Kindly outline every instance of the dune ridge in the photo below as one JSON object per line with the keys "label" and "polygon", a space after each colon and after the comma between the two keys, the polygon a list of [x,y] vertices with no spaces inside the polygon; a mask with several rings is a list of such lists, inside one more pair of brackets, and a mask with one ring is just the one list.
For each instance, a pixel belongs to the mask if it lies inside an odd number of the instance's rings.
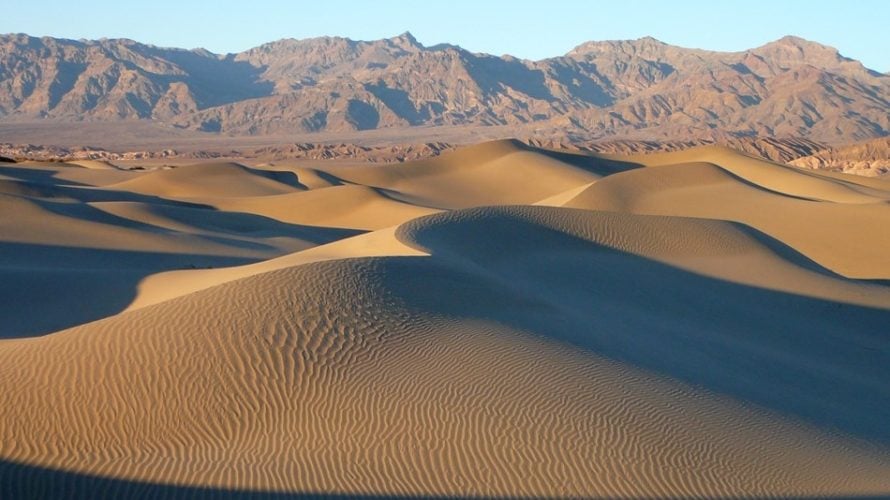
{"label": "dune ridge", "polygon": [[[205,164],[142,172],[41,164],[0,166],[0,201],[20,216],[3,220],[1,297],[33,308],[3,312],[0,349],[0,492],[12,495],[101,486],[113,495],[164,496],[279,494],[600,497],[876,496],[890,494],[890,337],[890,263],[882,253],[890,208],[890,183],[786,167],[713,146],[666,154],[623,156],[558,152],[500,140],[413,163],[382,166],[267,167],[236,164]],[[101,306],[78,316],[70,313],[87,299]],[[41,303],[39,297],[53,288],[62,291]]]}

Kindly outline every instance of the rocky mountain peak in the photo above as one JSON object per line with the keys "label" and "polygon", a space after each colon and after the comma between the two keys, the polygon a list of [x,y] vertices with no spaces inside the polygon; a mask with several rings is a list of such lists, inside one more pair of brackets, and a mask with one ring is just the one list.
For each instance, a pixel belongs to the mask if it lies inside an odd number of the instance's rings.
{"label": "rocky mountain peak", "polygon": [[835,67],[852,60],[842,56],[836,48],[798,37],[789,35],[752,50],[752,52],[767,58],[776,63],[786,67],[807,64],[818,67],[827,68]]}
{"label": "rocky mountain peak", "polygon": [[410,31],[406,31],[398,35],[389,39],[394,44],[401,47],[406,48],[423,49],[424,47],[414,36]]}

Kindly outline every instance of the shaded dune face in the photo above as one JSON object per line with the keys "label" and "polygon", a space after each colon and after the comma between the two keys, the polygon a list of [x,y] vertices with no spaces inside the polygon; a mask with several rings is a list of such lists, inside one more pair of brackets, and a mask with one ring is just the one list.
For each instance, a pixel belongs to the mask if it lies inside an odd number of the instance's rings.
{"label": "shaded dune face", "polygon": [[[594,497],[879,496],[890,493],[890,353],[890,295],[883,262],[861,245],[884,237],[868,225],[887,217],[890,185],[798,171],[708,147],[688,156],[619,158],[565,155],[499,141],[413,165],[337,168],[300,182],[302,170],[270,177],[258,167],[224,167],[231,186],[218,179],[205,197],[185,169],[154,184],[154,174],[76,189],[64,208],[93,205],[79,191],[118,197],[92,220],[76,209],[54,211],[82,223],[99,224],[108,235],[91,243],[61,240],[56,247],[96,249],[114,242],[120,252],[133,252],[143,244],[125,235],[147,233],[158,253],[249,258],[252,263],[211,269],[164,268],[149,255],[100,267],[88,251],[66,266],[43,263],[46,283],[24,276],[3,294],[52,285],[51,277],[98,267],[132,297],[96,311],[96,318],[46,336],[0,340],[0,495],[57,497],[71,491],[112,496],[204,496],[397,495]],[[2,248],[21,269],[41,263],[16,245],[52,243],[23,224],[5,222]],[[72,185],[70,167],[32,166],[41,187],[3,195],[39,205],[43,191]],[[1,325],[11,330],[29,324],[27,315],[7,313]],[[843,230],[857,245],[836,246],[834,232]],[[56,301],[46,301],[44,314],[65,315]],[[51,220],[49,212],[33,210],[28,221]],[[342,187],[353,187],[359,202],[350,206]],[[390,227],[372,229],[374,219],[389,217]],[[289,213],[281,196],[292,198],[299,209]],[[225,202],[255,209],[228,212]],[[119,171],[93,168],[93,176]],[[453,188],[436,191],[437,180]]]}

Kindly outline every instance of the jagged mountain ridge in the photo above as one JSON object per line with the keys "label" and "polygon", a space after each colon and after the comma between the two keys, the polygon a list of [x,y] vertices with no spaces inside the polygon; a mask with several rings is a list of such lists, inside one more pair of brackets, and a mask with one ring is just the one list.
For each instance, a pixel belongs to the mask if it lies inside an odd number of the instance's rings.
{"label": "jagged mountain ridge", "polygon": [[79,41],[12,35],[0,35],[0,119],[100,120],[149,119],[185,128],[238,135],[347,131],[416,126],[459,125],[505,125],[552,135],[590,139],[616,136],[653,139],[720,136],[797,136],[835,143],[890,135],[890,78],[839,54],[836,49],[791,36],[743,52],[725,53],[671,46],[649,37],[636,40],[583,43],[563,56],[535,61],[473,53],[452,45],[423,46],[409,32],[393,38],[367,42],[335,37],[278,40],[237,54],[218,55],[208,51],[160,48],[124,39]]}

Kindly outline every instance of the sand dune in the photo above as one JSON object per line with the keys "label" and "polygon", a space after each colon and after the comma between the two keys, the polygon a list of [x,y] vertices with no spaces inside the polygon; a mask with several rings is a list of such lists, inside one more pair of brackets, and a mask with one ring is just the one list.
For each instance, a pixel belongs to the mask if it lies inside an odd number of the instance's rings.
{"label": "sand dune", "polygon": [[601,159],[575,154],[537,150],[517,141],[495,141],[469,147],[430,160],[382,166],[332,168],[330,171],[346,181],[383,188],[401,194],[402,199],[412,203],[434,208],[451,209],[500,204],[529,204],[596,180],[609,174],[638,166],[617,160]]}
{"label": "sand dune", "polygon": [[85,168],[89,169],[102,170],[113,169],[117,168],[115,165],[108,161],[100,160],[73,160],[66,163],[72,165],[76,165]]}
{"label": "sand dune", "polygon": [[226,283],[248,277],[310,263],[361,257],[396,256],[420,256],[429,254],[402,243],[395,234],[398,227],[393,227],[379,230],[254,264],[214,269],[168,271],[150,276],[140,283],[138,293],[127,309],[132,310],[154,304]]}
{"label": "sand dune", "polygon": [[[169,181],[154,183],[158,191],[149,195],[120,189],[120,173],[132,178],[122,182],[131,188],[136,182],[145,188],[155,174],[169,174],[176,170],[144,173],[132,173],[58,165],[15,165],[0,171],[0,229],[0,293],[5,305],[0,311],[0,338],[46,333],[120,312],[134,299],[138,283],[147,276],[166,270],[225,266],[260,261],[356,234],[358,231],[298,225],[247,212],[221,212],[208,205],[161,197],[170,187]],[[236,174],[226,182],[253,195],[257,189],[240,179],[248,169],[224,166],[220,167]],[[200,189],[200,180],[193,175],[183,176],[183,189]]]}
{"label": "sand dune", "polygon": [[304,188],[298,181],[296,174],[289,172],[277,172],[247,167],[236,163],[208,163],[191,165],[169,170],[159,170],[144,174],[135,179],[124,181],[113,186],[119,190],[161,196],[170,198],[211,197],[259,196],[288,193]]}
{"label": "sand dune", "polygon": [[233,496],[253,492],[388,495],[623,497],[849,496],[890,495],[890,337],[890,262],[886,257],[890,183],[798,170],[712,147],[661,155],[624,157],[565,154],[503,141],[474,146],[428,161],[385,166],[255,167],[237,164],[203,164],[147,173],[57,165],[0,167],[0,204],[13,216],[2,220],[2,298],[13,306],[0,319],[0,349],[0,495],[99,490],[114,496]]}
{"label": "sand dune", "polygon": [[405,202],[397,198],[396,194],[385,189],[353,184],[346,184],[320,189],[315,189],[303,192],[273,196],[230,198],[204,201],[221,210],[230,211],[241,211],[270,217],[283,222],[323,227],[330,227],[360,230],[374,230],[398,224],[417,217],[437,212],[437,209]]}
{"label": "sand dune", "polygon": [[[885,251],[890,247],[890,232],[877,229],[890,225],[890,185],[880,185],[872,181],[867,185],[854,178],[823,177],[811,172],[752,160],[748,163],[738,160],[728,165],[698,162],[700,156],[693,156],[696,162],[668,164],[617,174],[595,184],[565,205],[571,207],[618,211],[644,214],[677,215],[736,221],[757,229],[791,246],[832,271],[851,277],[867,279],[890,279],[890,259]],[[766,173],[771,166],[780,173],[770,178]],[[678,161],[693,155],[677,152]]]}

